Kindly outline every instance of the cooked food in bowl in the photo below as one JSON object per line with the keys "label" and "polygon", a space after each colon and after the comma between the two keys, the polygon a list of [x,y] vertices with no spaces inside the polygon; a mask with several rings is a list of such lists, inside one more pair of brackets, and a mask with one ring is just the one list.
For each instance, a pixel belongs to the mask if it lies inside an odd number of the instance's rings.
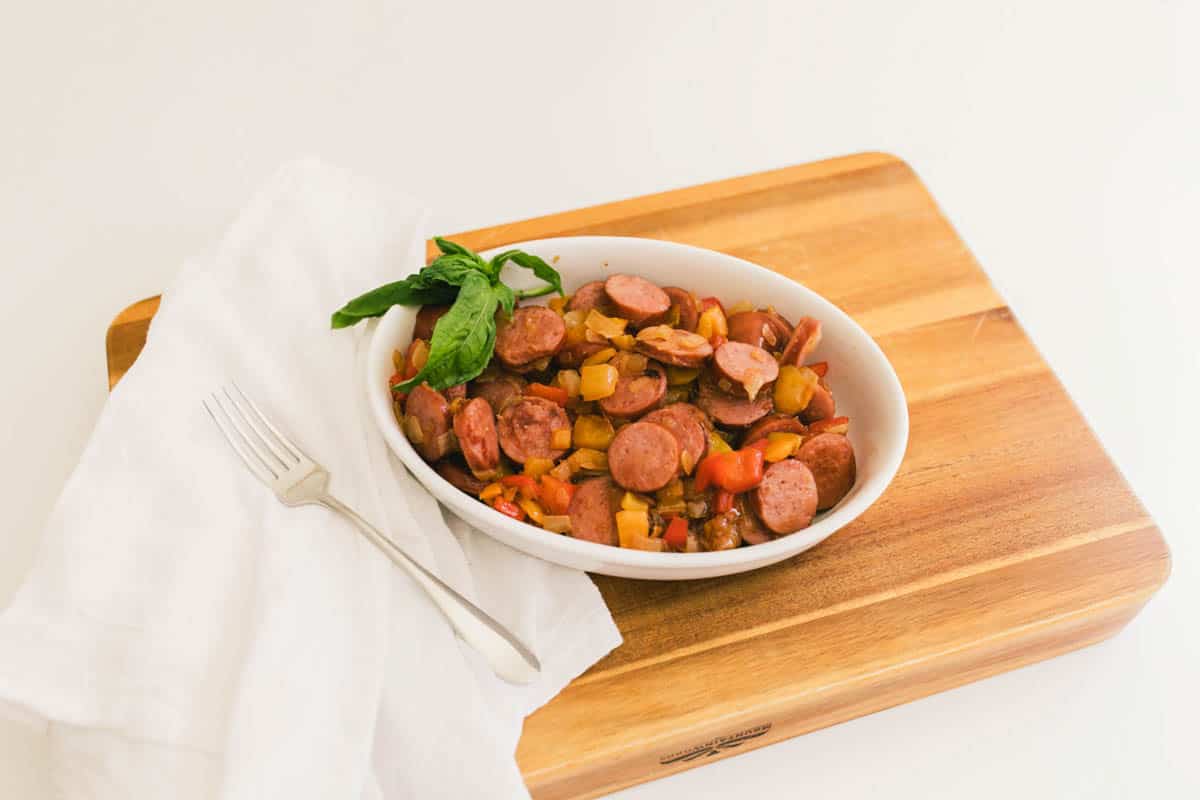
{"label": "cooked food in bowl", "polygon": [[[821,337],[821,322],[806,316],[793,324],[769,306],[740,301],[727,307],[716,297],[699,298],[684,287],[660,287],[639,275],[615,274],[539,305],[493,304],[488,316],[494,332],[463,330],[454,316],[458,301],[429,303],[420,308],[407,352],[394,354],[393,396],[396,419],[415,449],[446,481],[501,513],[558,534],[607,545],[659,552],[717,551],[766,542],[808,527],[818,513],[834,506],[849,492],[855,481],[854,450],[845,435],[850,420],[837,416],[826,363],[808,363]],[[471,336],[492,340],[492,350],[479,364],[449,368],[429,363],[440,354],[445,361],[447,333],[468,344]],[[553,286],[557,273],[543,261],[539,275]],[[360,297],[338,313],[356,313],[367,308]]]}

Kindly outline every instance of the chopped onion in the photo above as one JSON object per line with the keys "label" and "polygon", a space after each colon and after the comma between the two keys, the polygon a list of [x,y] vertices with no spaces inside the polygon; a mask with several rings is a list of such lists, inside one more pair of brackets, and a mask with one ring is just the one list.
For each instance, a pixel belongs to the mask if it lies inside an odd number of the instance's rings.
{"label": "chopped onion", "polygon": [[571,529],[571,523],[569,515],[544,515],[542,519],[542,527],[545,529],[554,533],[568,533]]}

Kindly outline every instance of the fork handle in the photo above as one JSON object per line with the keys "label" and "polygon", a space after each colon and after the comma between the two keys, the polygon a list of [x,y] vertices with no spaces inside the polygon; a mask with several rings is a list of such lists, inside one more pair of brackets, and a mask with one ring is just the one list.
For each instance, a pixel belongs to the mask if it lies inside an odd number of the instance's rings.
{"label": "fork handle", "polygon": [[534,654],[510,631],[407,554],[354,510],[329,494],[320,500],[322,505],[350,519],[366,537],[394,563],[406,571],[427,593],[444,614],[461,638],[482,654],[500,677],[512,683],[527,684],[540,674],[540,663]]}

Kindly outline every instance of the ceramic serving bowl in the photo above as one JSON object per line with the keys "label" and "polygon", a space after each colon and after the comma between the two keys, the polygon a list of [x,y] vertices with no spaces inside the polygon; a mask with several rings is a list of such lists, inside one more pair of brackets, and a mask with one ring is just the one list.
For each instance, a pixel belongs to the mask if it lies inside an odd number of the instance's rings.
{"label": "ceramic serving bowl", "polygon": [[[651,239],[588,236],[547,239],[506,245],[526,250],[554,263],[569,293],[584,283],[616,273],[638,274],[661,286],[682,286],[701,296],[715,295],[728,304],[741,300],[775,307],[792,322],[807,314],[823,322],[823,339],[809,361],[829,361],[830,371],[827,380],[837,399],[838,414],[851,418],[849,437],[856,453],[857,479],[851,491],[836,507],[818,515],[810,527],[766,543],[718,552],[686,553],[656,553],[603,545],[552,533],[507,517],[449,484],[414,450],[394,418],[388,380],[393,370],[392,352],[408,348],[417,308],[393,307],[378,323],[370,344],[366,374],[369,407],[383,437],[408,470],[444,505],[482,531],[512,547],[554,563],[612,576],[664,580],[693,579],[739,573],[768,565],[807,551],[853,520],[880,497],[901,464],[908,436],[907,406],[899,380],[880,348],[856,322],[827,300],[797,282],[746,261],[714,251]],[[509,265],[503,279],[514,288],[531,288],[541,284],[527,271]]]}

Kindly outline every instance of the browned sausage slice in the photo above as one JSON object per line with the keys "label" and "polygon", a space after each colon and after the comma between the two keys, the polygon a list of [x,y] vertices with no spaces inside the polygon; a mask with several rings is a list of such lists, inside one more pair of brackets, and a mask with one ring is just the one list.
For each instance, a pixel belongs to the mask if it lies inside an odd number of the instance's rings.
{"label": "browned sausage slice", "polygon": [[450,305],[426,305],[421,307],[417,313],[413,331],[413,339],[418,338],[430,341],[436,322],[449,310]]}
{"label": "browned sausage slice", "polygon": [[605,282],[596,280],[582,285],[574,294],[565,308],[569,311],[573,310],[588,311],[594,309],[603,312],[608,303],[608,297],[605,291]]}
{"label": "browned sausage slice", "polygon": [[577,487],[567,508],[571,524],[571,536],[575,538],[607,545],[618,546],[619,542],[615,522],[615,514],[618,509],[617,491],[608,477],[596,477],[581,482]]}
{"label": "browned sausage slice", "polygon": [[406,419],[405,432],[412,443],[425,460],[432,463],[449,453],[451,449],[449,401],[440,393],[424,382],[413,389],[408,395],[405,406]]}
{"label": "browned sausage slice", "polygon": [[763,386],[777,380],[780,368],[774,357],[763,348],[742,342],[728,341],[717,348],[713,357],[713,366],[717,373],[743,388],[750,399],[754,399]]}
{"label": "browned sausage slice", "polygon": [[856,475],[856,466],[853,448],[846,436],[830,433],[822,433],[804,442],[796,457],[808,467],[813,475],[817,489],[817,510],[823,510],[833,507],[848,493],[854,483]]}
{"label": "browned sausage slice", "polygon": [[743,499],[744,495],[739,495],[736,508],[740,515],[738,519],[738,526],[742,541],[749,545],[762,544],[773,539],[772,535],[761,523],[748,506],[747,502]]}
{"label": "browned sausage slice", "polygon": [[787,459],[770,465],[765,471],[762,483],[750,493],[750,503],[764,526],[775,534],[786,535],[807,527],[811,522],[817,510],[817,487],[812,473],[804,463],[794,459]]}
{"label": "browned sausage slice", "polygon": [[781,414],[774,414],[754,423],[746,432],[742,441],[743,447],[768,436],[772,433],[781,432],[803,434],[807,432],[806,426],[793,416]]}
{"label": "browned sausage slice", "polygon": [[546,399],[535,397],[524,397],[518,402],[505,409],[499,416],[498,431],[500,445],[506,455],[514,461],[522,464],[534,457],[555,460],[566,451],[552,447],[552,438],[555,430],[570,429],[571,425],[566,413],[560,406]]}
{"label": "browned sausage slice", "polygon": [[824,384],[819,384],[815,389],[808,405],[801,413],[800,417],[805,423],[809,424],[836,416],[836,404],[831,391]]}
{"label": "browned sausage slice", "polygon": [[609,347],[608,343],[584,342],[564,345],[555,356],[556,363],[562,368],[577,368],[581,366],[583,361],[593,354]]}
{"label": "browned sausage slice", "polygon": [[523,396],[526,383],[522,378],[509,374],[500,374],[486,379],[478,378],[469,384],[470,394],[475,397],[480,397],[487,401],[495,414],[501,413],[504,409],[518,401]]}
{"label": "browned sausage slice", "polygon": [[487,482],[478,479],[466,468],[456,461],[448,459],[443,459],[434,466],[439,475],[460,490],[472,496],[477,497],[487,485]]}
{"label": "browned sausage slice", "polygon": [[765,311],[747,311],[731,315],[728,319],[728,337],[730,341],[740,342],[771,350],[781,350],[789,339],[792,328],[777,314]]}
{"label": "browned sausage slice", "polygon": [[667,382],[665,371],[656,365],[649,365],[646,374],[635,376],[622,375],[618,378],[614,393],[600,400],[599,404],[603,411],[612,416],[625,418],[640,416],[659,404],[666,392]]}
{"label": "browned sausage slice", "polygon": [[662,314],[670,308],[671,302],[670,298],[664,290],[642,277],[632,275],[618,274],[609,277],[604,283],[605,292],[613,304],[619,316],[629,320],[636,326]]}
{"label": "browned sausage slice", "polygon": [[822,336],[822,327],[820,322],[810,317],[803,317],[798,322],[785,348],[780,360],[781,364],[799,367],[819,344]]}
{"label": "browned sausage slice", "polygon": [[495,354],[502,363],[511,368],[521,368],[541,359],[554,355],[562,344],[566,334],[565,322],[554,310],[541,306],[525,306],[515,310],[511,318],[498,326],[495,345]]}
{"label": "browned sausage slice", "polygon": [[677,310],[677,327],[691,332],[695,331],[698,323],[699,311],[694,296],[686,290],[679,287],[664,287],[663,291],[670,297],[671,307],[667,313],[668,317],[674,316],[672,309]]}
{"label": "browned sausage slice", "polygon": [[713,353],[712,345],[703,337],[698,334],[664,325],[658,325],[642,329],[636,336],[636,346],[639,351],[667,364],[683,367],[698,367]]}
{"label": "browned sausage slice", "polygon": [[693,466],[699,463],[706,453],[708,448],[707,419],[699,409],[689,403],[675,403],[647,414],[641,421],[662,426],[672,433],[676,439],[682,452],[686,453]]}
{"label": "browned sausage slice", "polygon": [[732,427],[742,427],[750,425],[766,416],[773,409],[773,398],[769,392],[760,392],[753,401],[743,396],[730,395],[708,381],[700,381],[696,404],[719,424]]}
{"label": "browned sausage slice", "polygon": [[473,473],[481,479],[493,478],[500,459],[498,439],[494,415],[491,407],[485,399],[477,397],[464,404],[453,419],[453,428],[464,458]]}
{"label": "browned sausage slice", "polygon": [[680,456],[679,445],[672,433],[662,426],[646,422],[635,422],[620,428],[609,447],[608,454],[609,470],[617,484],[627,489],[638,492],[651,492],[662,488],[674,478],[680,468]]}

